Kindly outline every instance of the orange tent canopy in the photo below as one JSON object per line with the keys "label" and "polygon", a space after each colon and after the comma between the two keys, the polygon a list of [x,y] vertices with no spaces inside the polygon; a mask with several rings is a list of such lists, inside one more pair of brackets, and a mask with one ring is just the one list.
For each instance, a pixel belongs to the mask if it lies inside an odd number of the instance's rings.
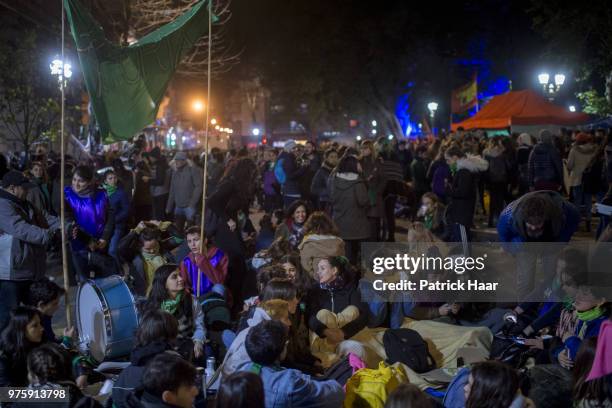
{"label": "orange tent canopy", "polygon": [[583,113],[571,112],[564,108],[550,102],[538,93],[531,90],[522,90],[520,91],[513,91],[493,97],[476,115],[464,121],[450,125],[453,131],[462,126],[465,129],[501,129],[510,127],[514,125],[563,125],[568,126],[580,124],[589,121],[589,116]]}

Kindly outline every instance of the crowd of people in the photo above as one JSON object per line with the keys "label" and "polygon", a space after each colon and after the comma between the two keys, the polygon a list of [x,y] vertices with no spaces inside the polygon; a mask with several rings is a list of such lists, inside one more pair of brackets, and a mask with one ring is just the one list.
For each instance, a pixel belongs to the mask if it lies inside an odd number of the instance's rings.
{"label": "crowd of people", "polygon": [[[0,155],[0,387],[67,388],[70,396],[65,406],[95,406],[100,403],[84,391],[101,380],[96,361],[79,346],[79,335],[70,326],[59,336],[53,321],[65,292],[47,265],[61,255],[61,230],[66,233],[70,287],[119,274],[133,294],[139,320],[130,355],[122,356],[131,364],[117,375],[107,405],[117,407],[205,406],[207,394],[197,379],[212,356],[221,382],[214,399],[217,407],[438,407],[612,407],[612,325],[607,294],[584,278],[590,254],[569,247],[546,259],[552,271],[539,283],[528,266],[518,271],[517,290],[525,301],[519,304],[480,304],[413,301],[407,293],[399,302],[366,302],[364,292],[373,290],[363,267],[362,242],[463,243],[465,248],[488,228],[495,228],[501,245],[531,242],[568,243],[578,231],[598,242],[612,241],[608,215],[593,213],[593,202],[612,205],[612,139],[606,130],[549,132],[493,137],[461,129],[447,135],[412,140],[381,138],[350,144],[286,141],[283,148],[211,150],[207,157],[199,152],[173,152],[150,146],[140,137],[120,151],[110,151],[79,161],[66,157],[64,200],[65,222],[60,224],[61,202],[59,156],[41,146],[16,161]],[[530,301],[535,290],[546,293],[548,302]],[[446,380],[431,379],[436,368],[445,369]],[[405,218],[408,232],[399,229],[396,220]]]}

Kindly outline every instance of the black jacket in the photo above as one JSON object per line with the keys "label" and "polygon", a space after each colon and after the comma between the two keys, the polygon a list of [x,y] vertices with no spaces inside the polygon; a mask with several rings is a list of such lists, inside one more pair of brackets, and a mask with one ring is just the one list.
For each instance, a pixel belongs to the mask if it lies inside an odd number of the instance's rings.
{"label": "black jacket", "polygon": [[320,202],[330,202],[331,200],[328,185],[329,176],[332,170],[325,163],[315,172],[310,188],[310,193],[315,196],[317,196]]}
{"label": "black jacket", "polygon": [[368,306],[362,301],[360,292],[356,283],[346,283],[343,288],[334,291],[323,289],[319,286],[312,288],[307,295],[306,300],[306,316],[309,328],[317,333],[321,337],[325,337],[323,332],[327,327],[315,317],[320,310],[326,309],[334,313],[340,313],[347,307],[352,305],[359,309],[359,317],[346,325],[341,329],[344,333],[345,340],[356,334],[366,326],[368,313]]}
{"label": "black jacket", "polygon": [[478,173],[487,170],[488,164],[485,160],[477,156],[470,156],[460,159],[457,163],[457,170],[453,177],[451,188],[447,192],[447,196],[451,200],[447,209],[447,218],[450,223],[458,223],[470,228],[473,222],[476,199],[476,192],[478,177]]}
{"label": "black jacket", "polygon": [[125,406],[128,408],[179,408],[177,406],[165,403],[164,401],[159,398],[148,393],[142,390],[139,390],[135,392],[129,393]]}
{"label": "black jacket", "polygon": [[113,403],[115,407],[119,408],[128,407],[126,401],[130,393],[141,387],[142,387],[142,379],[147,363],[159,354],[172,349],[169,344],[162,342],[155,342],[143,347],[136,347],[131,353],[130,359],[131,365],[125,368],[121,373],[113,386],[112,395]]}

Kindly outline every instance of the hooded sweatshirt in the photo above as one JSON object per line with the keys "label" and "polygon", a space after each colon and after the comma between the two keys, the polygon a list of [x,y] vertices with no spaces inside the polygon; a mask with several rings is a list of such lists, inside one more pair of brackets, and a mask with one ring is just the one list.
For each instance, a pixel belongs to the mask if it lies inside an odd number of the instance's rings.
{"label": "hooded sweatshirt", "polygon": [[127,397],[129,393],[142,386],[142,379],[147,363],[160,353],[168,352],[172,349],[170,345],[164,342],[155,342],[145,346],[137,347],[131,351],[130,360],[131,365],[125,368],[120,374],[113,386],[112,393],[113,402],[115,407],[120,408],[125,407]]}
{"label": "hooded sweatshirt", "polygon": [[252,327],[265,320],[271,320],[270,316],[262,309],[258,307],[251,318],[247,320],[248,326],[247,328],[239,332],[229,348],[222,364],[221,376],[228,376],[237,370],[237,368],[245,363],[250,362],[250,359],[246,351],[245,344],[246,337]]}
{"label": "hooded sweatshirt", "polygon": [[317,267],[319,260],[330,257],[339,256],[343,256],[345,253],[345,248],[344,241],[339,237],[332,235],[309,234],[304,237],[298,248],[300,252],[301,265],[305,272],[307,272],[310,277],[314,278],[315,271]]}
{"label": "hooded sweatshirt", "polygon": [[572,147],[569,153],[567,163],[566,165],[569,172],[569,186],[572,187],[578,186],[582,184],[582,179],[583,173],[590,163],[597,151],[597,146],[591,143],[580,145],[577,144]]}

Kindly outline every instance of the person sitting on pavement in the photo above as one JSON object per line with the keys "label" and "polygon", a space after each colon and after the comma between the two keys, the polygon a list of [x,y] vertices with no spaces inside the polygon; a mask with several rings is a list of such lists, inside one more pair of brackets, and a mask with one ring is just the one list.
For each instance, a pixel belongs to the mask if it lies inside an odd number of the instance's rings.
{"label": "person sitting on pavement", "polygon": [[252,328],[247,335],[245,341],[245,348],[250,360],[237,369],[241,371],[251,371],[259,375],[263,382],[265,398],[265,407],[270,408],[281,406],[304,407],[340,407],[344,398],[344,391],[339,383],[334,380],[317,381],[312,377],[294,369],[286,369],[280,366],[280,362],[286,352],[287,335],[287,328],[283,323],[276,321],[263,321]]}
{"label": "person sitting on pavement", "polygon": [[152,408],[159,407],[192,408],[196,397],[199,391],[196,385],[196,370],[194,366],[180,357],[166,353],[161,353],[154,358],[146,368],[143,375],[143,387],[135,392],[129,394],[125,405],[130,408]]}
{"label": "person sitting on pavement", "polygon": [[171,222],[149,221],[140,223],[120,241],[118,251],[121,260],[129,265],[129,276],[132,283],[134,293],[139,296],[146,296],[151,287],[156,269],[162,265],[175,262],[175,258],[171,251],[181,244],[182,240],[175,226]]}
{"label": "person sitting on pavement", "polygon": [[[201,250],[201,230],[199,226],[192,226],[187,229],[185,234],[190,252],[180,263],[180,269],[182,278],[188,283],[188,287],[192,294],[198,297],[202,296],[212,290],[214,286],[223,286],[227,277],[228,269],[228,258],[222,251],[211,243],[205,232],[204,242]],[[224,292],[224,288],[219,288]],[[198,288],[198,283],[199,281],[200,287]]]}

